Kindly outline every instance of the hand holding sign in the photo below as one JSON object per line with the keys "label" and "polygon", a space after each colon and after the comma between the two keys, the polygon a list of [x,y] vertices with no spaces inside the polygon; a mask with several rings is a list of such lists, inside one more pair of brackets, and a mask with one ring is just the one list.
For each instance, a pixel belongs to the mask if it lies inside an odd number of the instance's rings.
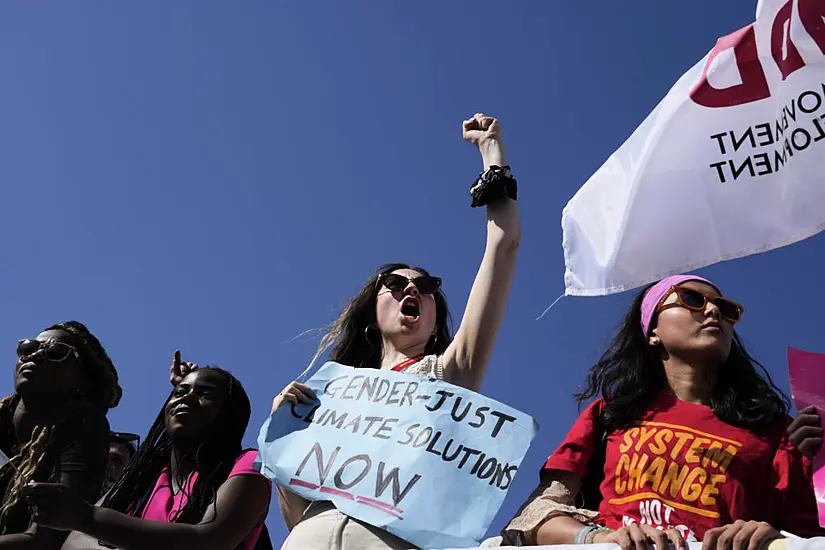
{"label": "hand holding sign", "polygon": [[315,398],[315,394],[310,387],[294,380],[283,389],[273,400],[271,412],[274,413],[285,401],[294,404],[302,403],[305,404],[312,404]]}
{"label": "hand holding sign", "polygon": [[[465,547],[476,543],[483,536],[508,491],[537,429],[532,418],[510,407],[463,388],[418,375],[371,369],[357,369],[329,362],[303,385],[293,381],[272,404],[276,410],[260,431],[258,443],[261,472],[295,494],[309,500],[331,500],[341,512],[386,530],[422,548]],[[444,514],[443,502],[473,502],[458,513]]]}
{"label": "hand holding sign", "polygon": [[822,446],[824,432],[821,426],[821,421],[817,411],[816,407],[811,405],[798,411],[797,416],[788,428],[789,440],[806,458],[813,460],[816,453]]}
{"label": "hand holding sign", "polygon": [[783,535],[766,522],[738,520],[731,524],[706,530],[702,546],[702,550],[712,550],[718,548],[767,548],[772,541],[784,538]]}
{"label": "hand holding sign", "polygon": [[633,550],[637,548],[648,548],[648,541],[657,550],[668,550],[668,543],[672,544],[674,549],[683,549],[685,544],[682,536],[678,530],[674,529],[661,530],[649,525],[641,525],[634,522],[613,532],[597,534],[593,540],[593,544],[602,544],[613,543],[619,545],[622,550]]}
{"label": "hand holding sign", "polygon": [[819,513],[820,525],[825,525],[825,451],[822,447],[822,430],[817,428],[819,418],[812,418],[816,411],[825,408],[825,379],[822,375],[825,370],[825,354],[814,353],[788,348],[788,363],[791,391],[794,402],[801,413],[789,428],[791,441],[808,457],[813,456],[813,480]]}

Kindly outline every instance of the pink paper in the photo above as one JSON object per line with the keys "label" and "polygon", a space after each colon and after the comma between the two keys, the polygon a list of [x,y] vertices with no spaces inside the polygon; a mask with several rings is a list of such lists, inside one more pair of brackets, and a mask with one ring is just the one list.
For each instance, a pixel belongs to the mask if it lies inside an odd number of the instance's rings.
{"label": "pink paper", "polygon": [[[821,419],[825,407],[825,354],[808,352],[788,347],[788,359],[789,375],[792,397],[797,409],[802,409],[811,405],[815,406]],[[823,445],[814,457],[813,468],[813,479],[818,508],[820,525],[825,526],[825,445]]]}

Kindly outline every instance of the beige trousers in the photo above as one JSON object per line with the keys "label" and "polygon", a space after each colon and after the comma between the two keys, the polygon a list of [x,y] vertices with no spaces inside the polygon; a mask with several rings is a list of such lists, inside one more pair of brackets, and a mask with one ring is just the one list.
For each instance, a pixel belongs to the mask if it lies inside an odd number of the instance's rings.
{"label": "beige trousers", "polygon": [[387,532],[350,517],[340,512],[329,502],[315,502],[307,509],[301,522],[293,529],[284,543],[281,550],[408,550],[417,549],[414,545]]}

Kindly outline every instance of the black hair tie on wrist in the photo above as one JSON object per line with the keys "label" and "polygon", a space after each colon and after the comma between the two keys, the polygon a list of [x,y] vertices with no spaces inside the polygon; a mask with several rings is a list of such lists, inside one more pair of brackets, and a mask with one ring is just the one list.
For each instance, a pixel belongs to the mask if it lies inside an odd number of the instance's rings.
{"label": "black hair tie on wrist", "polygon": [[512,177],[510,167],[504,166],[491,165],[487,170],[480,174],[473,184],[470,189],[470,194],[472,198],[472,208],[479,207],[508,198],[513,200],[517,200],[517,181]]}

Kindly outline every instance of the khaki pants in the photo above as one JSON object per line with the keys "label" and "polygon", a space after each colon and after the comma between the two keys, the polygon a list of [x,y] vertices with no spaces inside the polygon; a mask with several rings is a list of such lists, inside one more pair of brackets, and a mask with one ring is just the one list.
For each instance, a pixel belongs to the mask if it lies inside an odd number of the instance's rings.
{"label": "khaki pants", "polygon": [[387,532],[352,518],[340,512],[329,502],[314,502],[308,508],[302,520],[292,531],[280,550],[408,550],[417,549],[414,545]]}

